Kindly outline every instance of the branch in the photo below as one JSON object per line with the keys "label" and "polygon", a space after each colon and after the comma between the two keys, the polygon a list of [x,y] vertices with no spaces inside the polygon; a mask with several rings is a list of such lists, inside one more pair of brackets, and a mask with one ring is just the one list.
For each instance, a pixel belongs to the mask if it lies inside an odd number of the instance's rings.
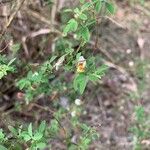
{"label": "branch", "polygon": [[20,9],[25,1],[26,0],[21,0],[23,1],[18,1],[16,8],[10,17],[9,17],[7,22],[6,23],[1,35],[0,34],[0,38],[1,40],[3,36],[6,32],[8,27],[9,27],[17,13]]}

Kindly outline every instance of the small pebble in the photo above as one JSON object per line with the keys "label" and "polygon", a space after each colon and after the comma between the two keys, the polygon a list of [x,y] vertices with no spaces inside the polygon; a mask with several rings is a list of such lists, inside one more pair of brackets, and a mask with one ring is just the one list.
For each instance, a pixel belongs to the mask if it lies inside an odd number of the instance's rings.
{"label": "small pebble", "polygon": [[128,54],[130,54],[132,52],[131,49],[127,49],[126,52]]}
{"label": "small pebble", "polygon": [[131,67],[134,66],[134,62],[132,61],[130,61],[128,65]]}
{"label": "small pebble", "polygon": [[76,115],[76,111],[72,111],[71,114],[72,117],[75,117]]}
{"label": "small pebble", "polygon": [[80,99],[76,99],[75,102],[76,105],[79,106],[82,104],[82,103]]}

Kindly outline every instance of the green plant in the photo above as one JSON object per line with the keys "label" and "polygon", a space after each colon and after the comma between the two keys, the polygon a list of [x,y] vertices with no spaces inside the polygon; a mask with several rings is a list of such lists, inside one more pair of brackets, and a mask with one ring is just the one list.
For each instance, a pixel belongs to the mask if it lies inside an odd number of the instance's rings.
{"label": "green plant", "polygon": [[133,149],[136,150],[142,150],[144,147],[144,145],[142,144],[145,139],[149,139],[150,137],[150,129],[149,125],[150,119],[148,115],[146,114],[144,106],[143,107],[140,101],[142,98],[143,94],[147,88],[146,81],[146,75],[148,71],[148,62],[143,61],[139,60],[136,63],[135,71],[135,75],[138,79],[138,91],[135,93],[131,93],[131,98],[137,103],[134,108],[134,118],[132,126],[130,129],[130,130],[133,134]]}
{"label": "green plant", "polygon": [[11,137],[7,135],[8,136],[4,135],[2,128],[0,131],[0,141],[1,147],[4,147],[4,149],[23,149],[23,144],[26,147],[32,149],[30,150],[43,149],[46,145],[46,136],[45,132],[46,128],[46,124],[44,120],[35,131],[34,129],[33,131],[33,127],[30,123],[28,127],[23,129],[22,125],[17,128],[15,128],[11,126],[8,127],[11,133]]}
{"label": "green plant", "polygon": [[148,116],[146,116],[144,109],[142,106],[136,106],[135,109],[135,119],[134,123],[135,123],[133,127],[130,129],[133,133],[134,135],[133,140],[134,148],[132,149],[137,150],[141,150],[143,146],[142,143],[142,141],[149,138],[150,137],[149,132],[150,132],[149,123],[150,120],[149,120]]}
{"label": "green plant", "polygon": [[[27,62],[26,67],[27,74],[22,77],[18,77],[16,87],[20,89],[25,96],[25,101],[27,105],[33,102],[38,96],[43,95],[48,96],[56,92],[62,93],[65,92],[73,97],[83,94],[86,88],[89,81],[92,81],[94,84],[103,77],[108,68],[105,64],[100,65],[95,61],[95,57],[93,53],[94,48],[89,51],[87,47],[93,32],[95,34],[95,27],[103,15],[109,14],[113,14],[115,11],[114,5],[110,1],[104,0],[92,0],[90,1],[80,0],[80,5],[73,9],[68,9],[64,10],[64,13],[70,13],[70,17],[68,18],[67,22],[61,25],[60,30],[63,30],[55,42],[55,50],[50,56],[46,57],[46,60],[37,67],[32,69]],[[12,149],[23,149],[24,147],[33,150],[41,149],[45,147],[50,140],[56,137],[60,134],[60,131],[62,128],[65,133],[64,141],[67,146],[69,150],[78,149],[84,150],[88,148],[92,141],[99,137],[95,130],[91,127],[83,123],[80,119],[80,115],[82,111],[81,107],[75,105],[74,102],[71,104],[70,108],[64,109],[57,102],[55,103],[57,110],[53,115],[50,125],[46,127],[46,123],[43,121],[36,130],[31,122],[28,127],[20,126],[16,128],[10,126],[8,127],[11,132],[11,139],[6,132],[6,134],[3,133],[3,130],[0,130],[0,140],[2,149],[7,149],[13,147]],[[12,59],[9,63],[5,63],[2,58],[2,62],[0,65],[0,80],[9,71],[13,71],[12,62],[16,59]],[[70,123],[71,129],[66,130],[60,123],[66,117],[70,118]],[[75,144],[71,140],[72,136],[72,132],[74,132],[79,129],[81,132]],[[14,57],[20,48],[20,44],[18,43],[11,46],[11,50]],[[66,76],[69,74],[72,77],[66,81]],[[20,65],[24,67],[24,63]],[[12,143],[15,141],[15,144]]]}
{"label": "green plant", "polygon": [[1,79],[5,76],[6,76],[8,72],[13,72],[14,71],[14,67],[12,66],[11,66],[13,62],[14,62],[16,58],[13,59],[8,62],[7,58],[4,56],[0,55],[0,79]]}
{"label": "green plant", "polygon": [[[82,95],[89,80],[90,80],[94,82],[101,78],[108,67],[104,65],[100,67],[96,68],[96,65],[94,61],[94,56],[88,59],[81,60],[79,59],[84,58],[83,55],[85,53],[84,49],[86,49],[85,45],[89,42],[90,38],[90,32],[92,32],[92,28],[93,28],[97,21],[97,18],[102,8],[104,6],[109,13],[114,13],[114,9],[113,4],[109,3],[111,2],[105,1],[94,0],[89,2],[84,1],[80,1],[81,5],[81,6],[77,7],[73,10],[69,9],[65,10],[65,12],[69,12],[73,14],[74,17],[69,20],[65,26],[63,32],[64,37],[61,37],[60,41],[57,41],[56,46],[56,48],[59,48],[61,44],[63,45],[62,52],[63,52],[62,56],[58,57],[54,56],[53,57],[42,64],[37,71],[33,72],[30,70],[27,76],[18,81],[17,85],[21,90],[25,90],[26,96],[26,101],[30,101],[32,99],[36,96],[43,93],[48,95],[51,90],[51,88],[49,84],[49,80],[51,79],[55,79],[54,75],[57,70],[61,68],[68,72],[73,72],[75,73],[74,82],[73,86],[76,91],[78,90]],[[77,50],[75,50],[73,46],[73,42],[70,41],[70,33],[75,35],[75,38],[71,39],[79,43]],[[79,64],[80,65],[84,65],[81,72]],[[57,62],[53,63],[56,59],[57,57]],[[81,64],[84,63],[86,64]]]}

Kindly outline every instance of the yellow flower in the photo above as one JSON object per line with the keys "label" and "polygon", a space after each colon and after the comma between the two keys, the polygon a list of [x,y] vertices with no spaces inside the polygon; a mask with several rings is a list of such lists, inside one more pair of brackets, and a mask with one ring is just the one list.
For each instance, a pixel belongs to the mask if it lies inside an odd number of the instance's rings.
{"label": "yellow flower", "polygon": [[83,56],[80,56],[77,64],[77,71],[78,73],[82,73],[85,72],[86,62],[86,61]]}

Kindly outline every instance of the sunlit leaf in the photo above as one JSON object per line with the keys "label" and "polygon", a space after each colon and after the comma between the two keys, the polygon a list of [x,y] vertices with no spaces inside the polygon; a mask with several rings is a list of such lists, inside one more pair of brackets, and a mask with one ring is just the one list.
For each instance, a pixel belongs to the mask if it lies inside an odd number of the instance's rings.
{"label": "sunlit leaf", "polygon": [[28,127],[28,133],[31,137],[32,135],[32,123],[30,123]]}
{"label": "sunlit leaf", "polygon": [[73,85],[75,90],[80,92],[80,94],[84,94],[83,93],[86,87],[88,80],[88,76],[84,75],[86,74],[81,73],[79,74],[78,74],[75,76]]}
{"label": "sunlit leaf", "polygon": [[86,1],[84,0],[80,0],[80,3],[84,3]]}
{"label": "sunlit leaf", "polygon": [[9,150],[7,148],[2,145],[0,145],[0,150]]}
{"label": "sunlit leaf", "polygon": [[46,127],[46,121],[42,121],[39,127],[39,132],[43,133]]}
{"label": "sunlit leaf", "polygon": [[100,0],[98,1],[97,2],[95,6],[95,10],[98,12],[100,12],[102,5],[101,1]]}
{"label": "sunlit leaf", "polygon": [[33,139],[38,141],[39,140],[43,137],[43,134],[40,132],[36,132],[34,136],[33,135]]}
{"label": "sunlit leaf", "polygon": [[108,11],[112,14],[116,13],[115,12],[115,9],[113,4],[111,3],[106,2],[106,7]]}
{"label": "sunlit leaf", "polygon": [[78,22],[74,19],[70,19],[68,23],[64,29],[64,31],[63,31],[65,35],[69,32],[74,31],[76,31],[78,26]]}

